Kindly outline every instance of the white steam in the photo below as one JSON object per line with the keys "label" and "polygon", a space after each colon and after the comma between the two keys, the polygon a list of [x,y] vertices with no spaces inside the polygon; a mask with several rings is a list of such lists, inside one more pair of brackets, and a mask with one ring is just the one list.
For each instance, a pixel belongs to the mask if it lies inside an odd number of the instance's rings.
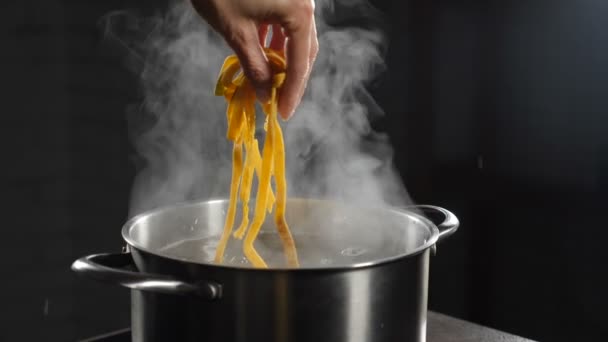
{"label": "white steam", "polygon": [[[121,43],[130,42],[131,64],[141,76],[143,103],[128,110],[132,141],[137,153],[140,167],[132,191],[130,215],[157,207],[189,200],[227,197],[231,172],[231,144],[226,138],[225,99],[213,95],[215,81],[224,58],[232,52],[218,35],[201,20],[187,1],[175,1],[164,15],[144,18],[122,13],[108,16],[105,21],[108,35],[120,38]],[[284,129],[289,197],[333,198],[348,202],[363,203],[375,206],[412,204],[392,164],[392,149],[386,136],[373,131],[370,126],[369,117],[383,114],[364,86],[384,69],[383,53],[386,47],[385,35],[372,24],[380,17],[364,0],[317,0],[317,24],[320,49],[304,100],[291,120],[282,124]],[[348,25],[348,20],[356,21],[356,25]]]}

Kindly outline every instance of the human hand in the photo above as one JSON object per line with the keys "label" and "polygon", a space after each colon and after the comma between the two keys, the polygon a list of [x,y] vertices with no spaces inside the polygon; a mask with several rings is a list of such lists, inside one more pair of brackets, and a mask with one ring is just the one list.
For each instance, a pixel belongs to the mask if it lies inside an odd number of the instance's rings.
{"label": "human hand", "polygon": [[286,53],[287,62],[286,79],[280,91],[278,107],[279,113],[284,119],[288,119],[300,102],[306,87],[310,72],[318,51],[318,45],[314,15],[314,0],[191,0],[195,9],[214,29],[222,35],[239,59],[245,74],[254,86],[259,100],[265,102],[269,100],[272,77],[272,71],[263,50],[269,26],[272,26],[272,39],[269,47]]}

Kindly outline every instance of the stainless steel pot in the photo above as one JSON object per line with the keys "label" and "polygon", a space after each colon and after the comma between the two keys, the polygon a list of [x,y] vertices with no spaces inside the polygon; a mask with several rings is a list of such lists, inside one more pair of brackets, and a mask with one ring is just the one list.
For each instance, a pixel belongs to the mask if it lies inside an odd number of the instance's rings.
{"label": "stainless steel pot", "polygon": [[[273,223],[263,227],[255,247],[269,265],[270,269],[253,269],[241,254],[240,241],[234,241],[228,246],[224,265],[212,264],[214,248],[223,227],[227,201],[221,200],[182,204],[153,211],[135,217],[125,224],[121,234],[128,245],[125,253],[91,255],[75,261],[71,268],[81,274],[127,287],[132,289],[132,327],[133,341],[218,342],[255,341],[324,342],[368,342],[425,341],[429,256],[436,243],[456,231],[459,223],[456,217],[447,210],[432,206],[416,206],[406,209],[356,207],[325,200],[289,199],[286,216],[298,248],[301,267],[293,270],[285,265]],[[419,214],[423,212],[430,220]]]}

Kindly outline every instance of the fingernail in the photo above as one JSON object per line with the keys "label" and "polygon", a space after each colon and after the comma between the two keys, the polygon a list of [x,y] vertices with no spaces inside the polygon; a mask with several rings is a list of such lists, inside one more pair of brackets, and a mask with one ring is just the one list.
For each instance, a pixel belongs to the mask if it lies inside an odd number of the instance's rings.
{"label": "fingernail", "polygon": [[298,108],[299,108],[302,103],[302,94],[298,99],[296,103],[293,106],[290,112],[287,116],[287,119],[291,118],[295,113]]}
{"label": "fingernail", "polygon": [[289,119],[295,114],[296,110],[296,108],[295,108],[293,109],[292,109],[290,113],[287,115],[287,119]]}
{"label": "fingernail", "polygon": [[282,117],[284,121],[288,121],[293,116],[295,112],[295,107],[292,111],[287,114],[285,114],[281,113],[281,117]]}
{"label": "fingernail", "polygon": [[291,114],[287,115],[281,115],[281,117],[283,120],[284,121],[288,121],[293,115],[293,111]]}

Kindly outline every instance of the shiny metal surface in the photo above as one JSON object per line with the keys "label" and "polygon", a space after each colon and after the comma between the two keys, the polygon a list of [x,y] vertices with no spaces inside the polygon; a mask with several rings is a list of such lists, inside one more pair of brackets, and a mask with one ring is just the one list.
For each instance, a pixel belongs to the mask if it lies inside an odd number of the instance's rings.
{"label": "shiny metal surface", "polygon": [[153,274],[136,271],[130,253],[105,253],[87,256],[79,259],[74,262],[71,267],[73,271],[98,280],[123,286],[135,290],[178,295],[193,295],[210,300],[220,298],[222,289],[221,285],[211,282],[202,282],[190,283],[177,279],[173,276],[160,274]]}
{"label": "shiny metal surface", "polygon": [[[163,341],[251,342],[262,341],[291,342],[425,342],[429,259],[430,251],[437,241],[454,232],[458,226],[458,220],[447,210],[431,206],[417,206],[429,219],[415,214],[413,210],[355,208],[327,201],[313,200],[289,200],[288,218],[297,243],[306,237],[311,240],[298,246],[305,266],[296,270],[282,266],[281,259],[268,255],[273,260],[271,269],[257,269],[239,264],[215,265],[200,257],[209,252],[195,246],[200,239],[213,239],[222,232],[225,200],[186,204],[165,208],[138,216],[124,225],[123,236],[129,244],[129,253],[98,255],[77,260],[73,269],[80,273],[132,288],[132,341],[158,342]],[[319,255],[336,257],[337,261],[328,265],[320,262]],[[259,249],[271,253],[271,240],[263,242]],[[269,237],[275,228],[270,224],[266,229]],[[344,246],[352,247],[344,256]]]}
{"label": "shiny metal surface", "polygon": [[240,341],[315,342],[390,342],[403,341],[420,342],[425,341],[429,258],[429,249],[418,254],[395,261],[369,267],[338,270],[279,270],[268,272],[244,268],[238,269],[211,267],[205,265],[180,263],[133,249],[132,254],[139,269],[144,272],[165,274],[170,273],[182,279],[206,279],[222,284],[222,299],[210,301],[194,296],[177,296],[145,291],[132,291],[132,324],[133,342],[185,341],[234,342]]}
{"label": "shiny metal surface", "polygon": [[[445,209],[429,206],[418,206],[405,210],[387,208],[353,207],[333,201],[302,199],[289,199],[287,207],[286,217],[297,246],[301,269],[324,269],[367,266],[418,253],[435,244],[441,233],[430,221],[416,213],[417,210],[447,213],[449,226],[443,231],[454,231],[458,225],[458,220]],[[181,204],[157,210],[137,216],[124,225],[123,238],[131,245],[149,253],[178,260],[204,264],[212,264],[216,244],[222,232],[227,204],[225,200]],[[256,242],[256,248],[272,269],[287,269],[283,255],[280,240],[270,217],[263,227]],[[224,259],[224,266],[235,268],[251,267],[242,253],[242,241],[231,238]],[[236,226],[241,221],[238,215]]]}

